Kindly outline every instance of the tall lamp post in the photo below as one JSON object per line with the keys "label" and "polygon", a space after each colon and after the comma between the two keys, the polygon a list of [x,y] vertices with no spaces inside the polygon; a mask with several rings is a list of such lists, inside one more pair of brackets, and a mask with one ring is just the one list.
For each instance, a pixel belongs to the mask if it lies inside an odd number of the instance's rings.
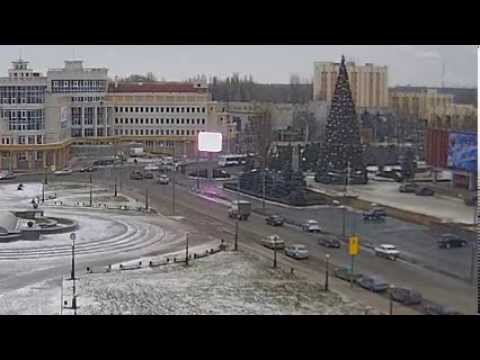
{"label": "tall lamp post", "polygon": [[329,266],[330,254],[326,254],[325,256],[326,262],[325,282],[325,291],[327,292],[329,289]]}
{"label": "tall lamp post", "polygon": [[189,248],[189,234],[187,231],[186,236],[186,261],[185,259],[186,263],[186,266],[189,266],[189,256],[188,252]]}
{"label": "tall lamp post", "polygon": [[75,274],[75,244],[76,236],[75,232],[70,234],[70,238],[72,241],[72,257],[71,280],[73,281],[72,296],[72,308],[74,311],[74,315],[78,314],[77,313],[76,291],[76,286],[75,279],[76,281]]}
{"label": "tall lamp post", "polygon": [[390,299],[389,308],[389,315],[393,315],[393,293],[394,285],[389,285],[389,301]]}
{"label": "tall lamp post", "polygon": [[273,243],[274,251],[273,268],[276,268],[277,266],[277,238],[275,235],[273,239],[274,245]]}
{"label": "tall lamp post", "polygon": [[89,195],[89,206],[92,207],[93,205],[93,194],[92,185],[93,181],[92,178],[92,174],[90,174],[89,177],[90,188]]}

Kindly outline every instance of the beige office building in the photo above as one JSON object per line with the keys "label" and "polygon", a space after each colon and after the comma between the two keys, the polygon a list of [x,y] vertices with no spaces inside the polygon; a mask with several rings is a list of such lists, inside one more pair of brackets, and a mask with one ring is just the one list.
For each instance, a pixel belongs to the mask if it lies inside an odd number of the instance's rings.
{"label": "beige office building", "polygon": [[477,109],[472,105],[454,104],[454,96],[450,94],[441,94],[435,89],[427,89],[411,91],[390,89],[390,103],[393,110],[403,117],[412,117],[427,120],[428,127],[447,128],[453,128],[469,130],[476,130]]}
{"label": "beige office building", "polygon": [[[380,109],[389,107],[388,86],[388,66],[376,66],[370,63],[363,65],[356,65],[353,61],[346,64],[353,100],[357,109],[370,109],[375,108]],[[313,92],[314,100],[319,101],[325,101],[329,104],[333,98],[339,70],[340,63],[324,62],[314,62]]]}

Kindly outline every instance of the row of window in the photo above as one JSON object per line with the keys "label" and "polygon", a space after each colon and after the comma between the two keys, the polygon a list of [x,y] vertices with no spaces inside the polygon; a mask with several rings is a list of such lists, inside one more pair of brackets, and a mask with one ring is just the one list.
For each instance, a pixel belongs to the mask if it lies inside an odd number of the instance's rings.
{"label": "row of window", "polygon": [[[18,136],[17,139],[17,144],[43,144],[43,135],[32,135],[28,136]],[[9,137],[2,137],[1,142],[2,145],[6,145],[13,144],[13,140]]]}
{"label": "row of window", "polygon": [[45,102],[45,98],[46,86],[2,86],[0,89],[0,104],[39,104]]}
{"label": "row of window", "polygon": [[86,102],[103,101],[104,99],[104,97],[97,96],[95,97],[72,97],[71,100],[73,102]]}
{"label": "row of window", "polygon": [[181,136],[194,136],[195,134],[199,134],[202,130],[191,130],[187,129],[187,130],[181,129],[183,130],[175,129],[177,130],[171,129],[124,129],[126,130],[120,129],[115,129],[115,135],[151,135],[149,136],[156,135],[167,135],[174,136],[172,135]]}
{"label": "row of window", "polygon": [[206,113],[206,107],[115,107],[115,112],[124,112],[129,113],[127,112],[134,113],[132,112],[139,113],[155,113],[153,112],[162,113],[196,113],[194,112],[201,113]]}
{"label": "row of window", "polygon": [[[88,128],[84,129],[84,136],[82,133],[82,129],[80,128],[72,128],[71,131],[71,136],[74,137],[83,137],[83,136],[87,137],[91,137],[95,136],[95,129],[93,128]],[[106,130],[102,128],[98,128],[97,130],[96,128],[96,136],[101,137],[107,136],[111,136],[112,134],[110,129]]]}
{"label": "row of window", "polygon": [[106,92],[106,80],[53,80],[51,84],[52,84],[52,92],[55,93],[84,92]]}
{"label": "row of window", "polygon": [[[24,161],[28,160],[27,157],[27,153],[25,152],[18,152],[17,155],[17,161]],[[33,160],[40,161],[44,160],[43,159],[43,153],[39,151],[40,152],[33,152]]]}
{"label": "row of window", "polygon": [[196,125],[194,124],[201,125],[205,125],[206,119],[179,119],[180,118],[172,119],[167,119],[169,118],[163,119],[164,118],[158,119],[159,118],[153,119],[154,118],[148,119],[141,119],[135,118],[137,119],[129,118],[131,119],[124,118],[126,119],[120,118],[121,119],[115,118],[115,124],[152,124],[150,125],[157,124],[174,124],[181,125],[179,124]]}
{"label": "row of window", "polygon": [[3,115],[7,120],[9,124],[9,130],[13,131],[32,130],[43,130],[45,127],[45,114],[43,109],[39,109],[37,110],[6,110],[2,111]]}

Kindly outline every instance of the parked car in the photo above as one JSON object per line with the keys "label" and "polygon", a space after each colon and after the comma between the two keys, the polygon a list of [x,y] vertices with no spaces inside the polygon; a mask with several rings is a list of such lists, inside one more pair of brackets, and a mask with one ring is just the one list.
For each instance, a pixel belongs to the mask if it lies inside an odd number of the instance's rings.
{"label": "parked car", "polygon": [[442,234],[440,241],[439,239],[437,243],[440,249],[441,248],[447,248],[445,249],[454,248],[459,248],[467,246],[468,242],[465,240],[454,234]]}
{"label": "parked car", "polygon": [[321,232],[321,228],[319,224],[316,220],[309,220],[302,224],[302,230],[308,232]]}
{"label": "parked car", "polygon": [[418,184],[412,183],[406,183],[399,186],[399,192],[404,193],[415,193],[418,187]]}
{"label": "parked car", "polygon": [[383,257],[387,258],[391,260],[395,260],[399,257],[400,253],[394,245],[387,244],[383,244],[379,246],[374,248],[375,254],[377,256]]}
{"label": "parked car", "polygon": [[284,219],[282,216],[274,214],[267,217],[266,218],[266,222],[268,225],[277,226],[282,226],[284,223]]}
{"label": "parked car", "polygon": [[54,172],[54,175],[59,176],[70,175],[74,172],[72,170],[67,168],[68,169],[65,169],[57,171]]}
{"label": "parked car", "polygon": [[135,180],[143,180],[144,176],[143,175],[140,171],[132,171],[130,175],[130,179]]}
{"label": "parked car", "polygon": [[418,187],[415,192],[416,195],[419,196],[434,196],[434,191],[430,188],[426,187],[422,186],[424,187]]}
{"label": "parked car", "polygon": [[395,287],[391,289],[390,290],[390,295],[393,300],[401,303],[405,305],[416,305],[422,303],[423,299],[422,295],[417,291],[407,288]]}
{"label": "parked car", "polygon": [[286,255],[295,259],[307,259],[309,255],[308,249],[307,249],[305,245],[299,244],[293,244],[295,245],[290,245],[285,248],[285,255]]}
{"label": "parked car", "polygon": [[154,178],[153,173],[149,172],[146,172],[144,175],[144,179],[152,179]]}
{"label": "parked car", "polygon": [[47,199],[50,200],[56,199],[57,197],[56,193],[52,193],[54,194],[48,194]]}
{"label": "parked car", "polygon": [[157,182],[157,184],[166,185],[168,185],[170,181],[169,177],[167,175],[163,174],[161,174],[158,179]]}
{"label": "parked car", "polygon": [[329,248],[340,248],[341,246],[341,244],[339,240],[336,236],[328,234],[323,234],[319,239],[319,245]]}
{"label": "parked car", "polygon": [[277,235],[271,235],[261,239],[261,244],[266,247],[272,249],[284,249],[285,247],[285,242]]}
{"label": "parked car", "polygon": [[366,221],[385,221],[386,213],[385,209],[379,207],[375,207],[363,213],[363,219]]}
{"label": "parked car", "polygon": [[358,273],[354,273],[352,276],[351,270],[350,268],[342,267],[340,268],[335,268],[334,273],[335,277],[339,278],[343,280],[351,282],[352,281],[357,282],[360,278],[364,276],[365,275]]}
{"label": "parked car", "polygon": [[463,314],[457,311],[450,309],[447,308],[442,305],[433,303],[428,303],[423,306],[424,313],[427,315],[463,315]]}
{"label": "parked car", "polygon": [[0,173],[0,180],[11,180],[16,178],[16,175],[14,173],[8,172],[3,172],[5,173]]}
{"label": "parked car", "polygon": [[379,277],[373,276],[363,276],[357,280],[357,284],[363,288],[375,292],[382,292],[386,291],[389,287],[389,284]]}

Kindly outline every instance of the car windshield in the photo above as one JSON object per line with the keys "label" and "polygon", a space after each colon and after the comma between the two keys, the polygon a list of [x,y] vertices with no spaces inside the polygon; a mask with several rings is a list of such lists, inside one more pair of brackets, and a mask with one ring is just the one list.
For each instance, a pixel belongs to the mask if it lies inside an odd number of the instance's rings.
{"label": "car windshield", "polygon": [[300,251],[306,250],[306,247],[303,245],[299,245],[295,246],[296,248],[296,250],[302,250]]}
{"label": "car windshield", "polygon": [[319,223],[315,220],[308,220],[307,223],[311,225],[315,225]]}

